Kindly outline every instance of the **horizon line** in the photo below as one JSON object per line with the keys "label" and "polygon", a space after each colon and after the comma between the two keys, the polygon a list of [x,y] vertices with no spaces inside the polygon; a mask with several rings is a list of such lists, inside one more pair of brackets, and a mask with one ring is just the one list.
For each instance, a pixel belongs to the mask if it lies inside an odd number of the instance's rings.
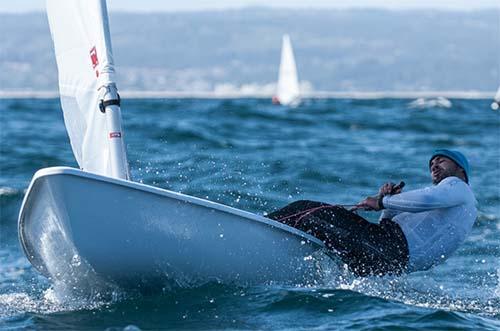
{"label": "horizon line", "polygon": [[[340,99],[344,98],[355,99],[379,99],[388,98],[405,99],[434,98],[441,97],[455,99],[493,99],[497,91],[485,92],[487,91],[464,91],[456,90],[454,91],[314,91],[301,93],[301,98],[308,99]],[[171,98],[216,99],[237,99],[241,98],[272,99],[273,93],[244,93],[238,92],[224,93],[209,91],[152,91],[130,90],[121,90],[120,94],[122,98],[133,99],[142,99],[146,98],[159,99],[163,98],[167,99]],[[0,90],[0,99],[50,99],[59,97],[59,91],[25,90]]]}

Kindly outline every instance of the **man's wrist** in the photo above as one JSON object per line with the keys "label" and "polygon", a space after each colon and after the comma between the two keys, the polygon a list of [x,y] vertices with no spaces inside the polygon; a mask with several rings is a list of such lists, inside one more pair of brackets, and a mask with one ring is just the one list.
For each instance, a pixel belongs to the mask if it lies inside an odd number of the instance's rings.
{"label": "man's wrist", "polygon": [[380,210],[384,209],[383,201],[384,195],[379,195],[377,200],[377,204],[378,210]]}

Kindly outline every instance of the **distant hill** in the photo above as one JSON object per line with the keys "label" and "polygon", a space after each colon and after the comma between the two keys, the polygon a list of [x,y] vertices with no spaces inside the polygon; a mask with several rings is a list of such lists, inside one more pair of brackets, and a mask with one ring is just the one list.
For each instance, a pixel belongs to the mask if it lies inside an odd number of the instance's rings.
{"label": "distant hill", "polygon": [[[290,33],[294,47],[300,78],[304,85],[315,90],[344,91],[427,91],[463,90],[494,91],[500,83],[500,11],[448,12],[444,11],[330,10],[278,10],[255,8],[251,9],[199,12],[169,13],[111,13],[110,21],[115,59],[118,69],[118,82],[122,90],[179,91],[201,91],[251,89],[258,91],[271,90],[277,77],[282,33]],[[0,49],[0,90],[57,90],[57,73],[47,21],[44,13],[25,14],[0,14],[0,32],[2,45]]]}

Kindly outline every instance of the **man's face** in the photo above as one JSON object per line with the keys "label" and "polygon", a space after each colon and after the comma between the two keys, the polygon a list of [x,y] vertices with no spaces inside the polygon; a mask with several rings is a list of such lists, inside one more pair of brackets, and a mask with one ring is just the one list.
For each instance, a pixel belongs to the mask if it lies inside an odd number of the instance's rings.
{"label": "man's face", "polygon": [[455,162],[448,158],[444,156],[437,156],[431,160],[430,167],[431,175],[433,184],[437,184],[444,179],[450,176],[455,176],[460,173],[461,169]]}

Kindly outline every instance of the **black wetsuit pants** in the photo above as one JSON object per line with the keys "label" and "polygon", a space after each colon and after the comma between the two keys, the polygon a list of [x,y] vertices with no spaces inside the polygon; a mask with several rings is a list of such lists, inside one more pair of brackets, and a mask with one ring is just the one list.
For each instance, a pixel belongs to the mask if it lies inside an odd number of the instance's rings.
{"label": "black wetsuit pants", "polygon": [[360,216],[342,207],[314,201],[302,200],[290,204],[281,209],[270,213],[267,217],[298,229],[311,235],[323,241],[328,249],[335,251],[344,263],[358,276],[381,275],[390,273],[397,274],[403,273],[407,266],[409,253],[406,239],[399,225],[388,219],[383,220],[378,224],[371,223]]}

